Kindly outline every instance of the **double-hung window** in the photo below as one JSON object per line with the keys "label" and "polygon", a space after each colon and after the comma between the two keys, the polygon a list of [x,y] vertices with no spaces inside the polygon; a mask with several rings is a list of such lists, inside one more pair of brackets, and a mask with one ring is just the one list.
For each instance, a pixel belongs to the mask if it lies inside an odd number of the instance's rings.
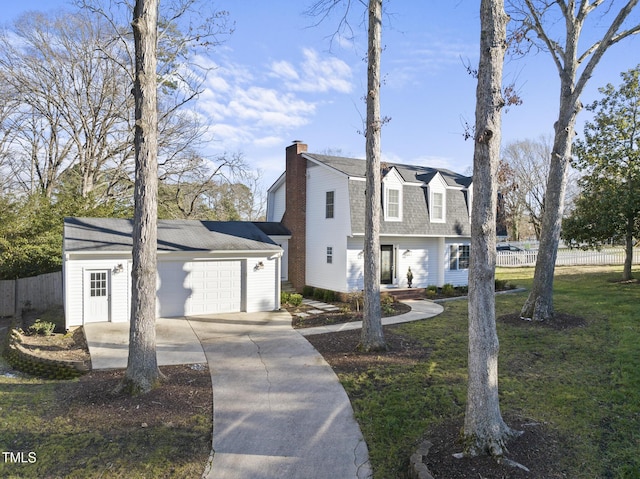
{"label": "double-hung window", "polygon": [[449,270],[461,270],[469,268],[470,254],[470,245],[450,245],[449,250]]}
{"label": "double-hung window", "polygon": [[431,212],[431,221],[438,222],[445,222],[444,209],[444,192],[440,192],[434,191],[431,196],[432,201]]}
{"label": "double-hung window", "polygon": [[392,188],[390,187],[385,189],[385,193],[384,216],[385,221],[402,221],[402,199],[401,190],[397,188]]}
{"label": "double-hung window", "polygon": [[325,218],[329,219],[334,217],[335,194],[335,192],[333,191],[327,191],[326,193],[325,212]]}
{"label": "double-hung window", "polygon": [[326,263],[328,264],[332,264],[333,262],[333,247],[329,246],[326,249]]}

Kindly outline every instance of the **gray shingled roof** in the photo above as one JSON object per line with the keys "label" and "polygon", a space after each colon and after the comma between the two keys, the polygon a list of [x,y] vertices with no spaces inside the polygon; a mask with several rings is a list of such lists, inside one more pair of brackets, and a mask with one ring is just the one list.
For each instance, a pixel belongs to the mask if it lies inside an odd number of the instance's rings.
{"label": "gray shingled roof", "polygon": [[[417,182],[428,183],[439,172],[448,186],[467,187],[471,184],[472,178],[451,171],[446,169],[439,169],[423,166],[384,162],[388,167],[395,167],[406,182]],[[304,153],[303,156],[311,158],[347,175],[351,177],[365,177],[366,169],[366,162],[362,159],[349,158],[332,156],[309,153]]]}
{"label": "gray shingled roof", "polygon": [[[170,252],[191,251],[281,251],[279,247],[259,228],[251,222],[233,221],[224,222],[212,221],[177,220],[158,220],[158,251]],[[64,251],[69,252],[130,252],[132,248],[133,221],[128,219],[102,218],[64,218]]]}
{"label": "gray shingled roof", "polygon": [[[398,222],[380,221],[380,235],[399,235],[455,236],[470,236],[470,224],[467,204],[468,198],[466,191],[451,189],[446,192],[446,223],[430,223],[429,218],[427,191],[426,187],[414,185],[404,185],[403,190],[403,220]],[[351,204],[351,226],[353,234],[364,234],[365,203],[365,189],[366,183],[361,181],[349,181],[349,193]]]}
{"label": "gray shingled roof", "polygon": [[[403,186],[403,220],[398,222],[380,221],[380,234],[397,235],[460,236],[470,236],[470,228],[467,188],[472,182],[472,178],[444,169],[438,169],[414,165],[408,165],[386,162],[387,167],[395,167],[405,182],[414,183],[418,182],[422,185],[409,184]],[[429,217],[427,185],[439,172],[447,185],[454,188],[448,189],[446,195],[446,223],[430,223]],[[366,160],[305,153],[302,156],[313,159],[350,177],[365,178]],[[365,181],[349,181],[349,194],[351,205],[351,225],[353,234],[364,234],[365,198]]]}

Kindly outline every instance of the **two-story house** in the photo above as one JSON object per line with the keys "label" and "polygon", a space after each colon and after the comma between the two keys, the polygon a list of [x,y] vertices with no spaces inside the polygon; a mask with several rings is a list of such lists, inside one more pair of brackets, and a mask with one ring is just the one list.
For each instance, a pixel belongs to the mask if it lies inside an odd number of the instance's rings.
{"label": "two-story house", "polygon": [[[365,160],[307,153],[307,145],[295,141],[286,151],[286,170],[268,190],[267,221],[280,222],[291,232],[290,238],[279,242],[284,250],[282,269],[283,279],[288,279],[299,291],[305,285],[341,292],[349,292],[363,288],[364,263],[363,259],[365,200]],[[383,288],[408,288],[407,274],[410,267],[413,277],[413,287],[440,286],[444,284],[466,285],[468,281],[470,238],[470,213],[473,179],[447,170],[385,162],[382,174],[380,233],[380,283]]]}

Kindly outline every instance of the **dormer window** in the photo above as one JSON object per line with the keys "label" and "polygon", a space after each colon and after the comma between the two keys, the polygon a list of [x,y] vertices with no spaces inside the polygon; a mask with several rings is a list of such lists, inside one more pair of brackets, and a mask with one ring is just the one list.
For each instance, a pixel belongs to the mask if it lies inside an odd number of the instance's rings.
{"label": "dormer window", "polygon": [[433,205],[432,206],[432,220],[437,221],[444,221],[444,193],[438,192],[434,192],[432,196]]}
{"label": "dormer window", "polygon": [[430,195],[430,203],[429,207],[430,221],[433,223],[444,223],[446,220],[446,189],[441,189],[443,190],[431,188]]}
{"label": "dormer window", "polygon": [[399,201],[400,195],[400,191],[396,189],[390,189],[386,192],[388,193],[387,210],[387,214],[389,218],[395,218],[399,219],[400,215],[400,205]]}
{"label": "dormer window", "polygon": [[383,180],[382,205],[384,216],[384,221],[399,222],[403,220],[403,180],[394,167],[392,169],[387,172]]}

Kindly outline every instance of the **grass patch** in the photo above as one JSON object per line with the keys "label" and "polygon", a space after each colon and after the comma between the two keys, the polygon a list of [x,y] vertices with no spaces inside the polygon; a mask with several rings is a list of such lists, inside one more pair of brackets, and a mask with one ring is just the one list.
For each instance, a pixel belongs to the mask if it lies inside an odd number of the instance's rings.
{"label": "grass patch", "polygon": [[195,370],[186,365],[162,368],[168,379],[163,385],[144,396],[133,398],[113,393],[123,371],[94,371],[79,379],[70,381],[52,381],[14,375],[0,375],[0,408],[2,412],[2,427],[0,431],[0,444],[3,452],[13,453],[13,459],[0,461],[0,477],[17,478],[54,477],[77,478],[183,478],[201,477],[211,449],[212,405],[210,375],[208,370]]}
{"label": "grass patch", "polygon": [[[501,406],[504,415],[528,418],[546,425],[561,441],[556,467],[566,478],[640,478],[640,309],[640,284],[619,282],[619,267],[561,267],[556,269],[554,296],[556,312],[584,317],[584,325],[565,329],[526,322],[498,320],[497,325],[501,346],[499,370]],[[355,412],[370,450],[370,455],[376,478],[404,478],[409,456],[426,433],[443,422],[464,415],[466,398],[467,354],[467,301],[444,303],[445,313],[429,320],[395,326],[388,330],[419,342],[430,351],[429,357],[416,363],[386,365],[378,362],[366,371],[340,372],[339,376],[352,400]],[[527,293],[497,296],[496,307],[498,317],[519,312]],[[498,277],[523,287],[532,285],[533,268],[498,270]]]}

